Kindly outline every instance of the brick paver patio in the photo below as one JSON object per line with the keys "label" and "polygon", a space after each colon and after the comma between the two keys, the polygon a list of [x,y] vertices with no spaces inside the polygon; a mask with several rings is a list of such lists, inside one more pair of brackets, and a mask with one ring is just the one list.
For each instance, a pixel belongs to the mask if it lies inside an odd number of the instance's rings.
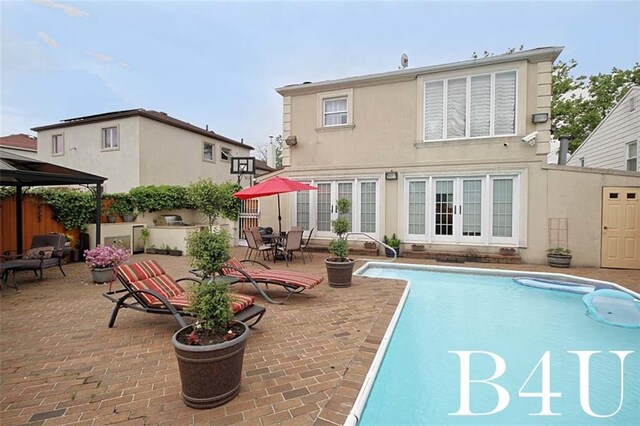
{"label": "brick paver patio", "polygon": [[[122,310],[113,329],[106,328],[113,305],[101,296],[107,286],[92,284],[87,266],[80,263],[66,265],[67,278],[54,269],[45,270],[45,280],[40,284],[29,272],[17,275],[21,293],[7,287],[0,292],[0,424],[5,426],[25,423],[51,425],[74,423],[92,425],[119,424],[311,425],[342,424],[352,405],[404,288],[400,281],[355,277],[351,288],[333,289],[325,283],[310,291],[291,297],[285,305],[271,305],[262,300],[257,302],[267,307],[266,315],[253,331],[246,349],[241,393],[224,407],[202,411],[188,408],[182,403],[177,365],[170,339],[178,325],[172,317],[146,314],[128,310]],[[464,266],[562,272],[616,282],[640,293],[640,271],[631,271],[576,268],[561,271],[540,265],[488,265],[468,263]],[[176,278],[185,276],[188,266],[185,257],[153,256]],[[312,264],[303,265],[299,259],[290,267],[326,276],[322,254],[316,253]],[[270,294],[284,296],[285,290],[270,286]],[[399,262],[434,263],[412,259],[399,259]],[[135,255],[132,260],[147,259],[150,255]],[[243,292],[255,294],[252,287],[245,285]],[[241,256],[245,250],[234,249]],[[287,268],[280,262],[277,267]]]}

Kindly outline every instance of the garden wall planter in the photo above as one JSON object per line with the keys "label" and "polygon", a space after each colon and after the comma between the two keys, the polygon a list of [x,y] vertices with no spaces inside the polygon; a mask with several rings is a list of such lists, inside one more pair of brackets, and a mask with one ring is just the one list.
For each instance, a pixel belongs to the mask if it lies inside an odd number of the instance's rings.
{"label": "garden wall planter", "polygon": [[223,343],[205,346],[193,346],[180,343],[176,336],[184,330],[191,329],[192,325],[187,326],[174,334],[172,341],[176,354],[182,385],[182,396],[186,405],[193,408],[204,409],[216,407],[226,403],[235,397],[240,389],[244,351],[247,339],[250,333],[249,328],[243,323],[239,323],[244,326],[244,333],[236,339]]}
{"label": "garden wall planter", "polygon": [[91,269],[92,278],[95,283],[106,283],[111,282],[115,280],[115,272],[114,267],[108,267],[104,268],[95,268]]}

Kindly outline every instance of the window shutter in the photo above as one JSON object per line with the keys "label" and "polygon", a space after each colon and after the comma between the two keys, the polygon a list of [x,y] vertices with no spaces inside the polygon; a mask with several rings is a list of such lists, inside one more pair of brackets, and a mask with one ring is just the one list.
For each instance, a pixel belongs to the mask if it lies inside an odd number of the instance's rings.
{"label": "window shutter", "polygon": [[494,135],[509,135],[515,133],[515,115],[516,93],[516,72],[508,72],[506,73],[497,73],[495,76],[495,124]]}
{"label": "window shutter", "polygon": [[436,82],[426,82],[425,87],[425,140],[435,140],[443,138],[443,122],[444,84],[443,80]]}
{"label": "window shutter", "polygon": [[486,136],[490,136],[491,116],[491,75],[484,75],[471,78],[470,107],[470,137]]}
{"label": "window shutter", "polygon": [[465,137],[466,129],[466,78],[456,79],[448,80],[447,91],[447,137],[448,139]]}

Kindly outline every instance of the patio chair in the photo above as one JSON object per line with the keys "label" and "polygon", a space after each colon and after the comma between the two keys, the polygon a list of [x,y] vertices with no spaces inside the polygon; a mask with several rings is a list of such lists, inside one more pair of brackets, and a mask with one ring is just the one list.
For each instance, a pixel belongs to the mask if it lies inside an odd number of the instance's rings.
{"label": "patio chair", "polygon": [[255,252],[255,258],[257,258],[259,252],[263,254],[263,259],[269,259],[272,248],[270,245],[258,243],[254,229],[243,230],[247,243],[247,250],[245,254],[245,259],[251,259],[251,255]]}
{"label": "patio chair", "polygon": [[[186,291],[178,284],[183,281],[201,282],[194,278],[185,278],[173,280],[154,259],[126,265],[121,265],[116,268],[116,275],[124,289],[106,292],[102,295],[116,304],[112,312],[108,327],[113,327],[118,313],[121,308],[127,308],[148,313],[172,315],[182,328],[187,325],[182,316],[193,316],[188,310],[189,303]],[[264,307],[254,304],[255,297],[238,294],[230,294],[232,299],[231,308],[237,321],[245,322],[251,328],[260,321],[266,310]],[[250,325],[246,322],[253,320]]]}
{"label": "patio chair", "polygon": [[[227,263],[219,272],[222,275],[231,276],[237,278],[244,283],[251,283],[257,290],[268,302],[278,304],[282,303],[271,298],[258,284],[263,282],[267,287],[271,284],[284,287],[289,293],[285,299],[285,302],[293,293],[300,293],[307,289],[311,289],[323,282],[323,277],[302,272],[278,269],[272,269],[267,265],[261,262],[247,259],[242,261],[232,258]],[[249,269],[245,267],[244,263],[249,263],[259,265],[260,269]]]}
{"label": "patio chair", "polygon": [[312,228],[309,233],[306,239],[307,240],[303,242],[301,246],[301,251],[309,256],[309,259],[312,260],[313,258],[312,253],[310,250],[310,245],[309,247],[310,240],[312,237],[315,228]]}
{"label": "patio chair", "polygon": [[44,234],[33,236],[30,249],[21,255],[13,254],[12,256],[11,251],[4,251],[4,261],[2,264],[2,281],[6,282],[9,272],[14,273],[18,271],[33,271],[40,280],[43,280],[43,270],[48,268],[57,266],[65,277],[66,275],[62,267],[62,263],[65,238],[64,234]]}
{"label": "patio chair", "polygon": [[293,259],[293,255],[295,251],[300,251],[303,262],[305,265],[304,254],[302,251],[302,241],[303,229],[300,227],[293,227],[288,233],[284,244],[282,247],[278,247],[278,250],[284,253],[284,257],[287,265],[288,266],[290,259]]}

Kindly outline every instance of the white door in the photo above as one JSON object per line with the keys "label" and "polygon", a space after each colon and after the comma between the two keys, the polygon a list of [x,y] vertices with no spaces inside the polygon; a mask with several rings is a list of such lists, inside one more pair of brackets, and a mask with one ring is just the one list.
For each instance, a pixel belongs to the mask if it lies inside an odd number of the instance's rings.
{"label": "white door", "polygon": [[482,178],[455,178],[453,179],[436,179],[434,188],[433,213],[433,240],[443,242],[482,242],[483,180]]}
{"label": "white door", "polygon": [[338,181],[332,182],[320,182],[315,184],[318,188],[316,200],[316,218],[317,233],[318,237],[333,237],[331,222],[338,218],[337,201],[341,198],[345,198],[349,200],[351,204],[350,212],[346,216],[350,224],[353,224],[354,183],[350,181],[346,182]]}

